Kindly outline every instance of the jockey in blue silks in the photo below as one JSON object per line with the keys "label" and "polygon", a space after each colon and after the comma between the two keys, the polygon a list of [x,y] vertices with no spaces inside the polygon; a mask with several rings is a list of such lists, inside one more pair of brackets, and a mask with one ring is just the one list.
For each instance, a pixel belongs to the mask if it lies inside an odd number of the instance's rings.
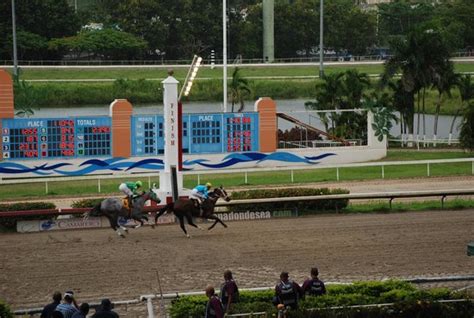
{"label": "jockey in blue silks", "polygon": [[201,215],[203,215],[202,204],[204,200],[208,198],[208,193],[212,186],[212,184],[208,182],[204,185],[199,185],[194,188],[190,196],[190,199],[194,199],[197,201],[198,205],[197,207],[199,207]]}

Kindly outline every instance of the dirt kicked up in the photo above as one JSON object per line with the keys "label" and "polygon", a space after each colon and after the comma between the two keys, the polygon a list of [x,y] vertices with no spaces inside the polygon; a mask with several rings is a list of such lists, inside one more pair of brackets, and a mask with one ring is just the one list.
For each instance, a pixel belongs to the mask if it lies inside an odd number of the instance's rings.
{"label": "dirt kicked up", "polygon": [[474,258],[466,255],[466,244],[474,240],[474,210],[459,211],[425,212],[363,215],[325,215],[287,219],[228,222],[228,229],[218,226],[210,232],[189,228],[192,239],[187,239],[177,225],[162,225],[154,229],[146,227],[131,231],[127,238],[121,239],[110,229],[100,229],[24,234],[0,234],[0,295],[13,309],[39,307],[49,302],[53,291],[75,290],[77,302],[97,302],[106,296],[113,301],[135,299],[144,294],[156,293],[158,289],[156,275],[158,270],[164,292],[202,291],[207,284],[220,285],[224,269],[231,269],[240,288],[274,286],[282,269],[290,272],[290,278],[301,284],[313,266],[318,266],[322,280],[333,282],[346,282],[356,280],[378,280],[386,278],[405,278],[423,276],[474,275]]}

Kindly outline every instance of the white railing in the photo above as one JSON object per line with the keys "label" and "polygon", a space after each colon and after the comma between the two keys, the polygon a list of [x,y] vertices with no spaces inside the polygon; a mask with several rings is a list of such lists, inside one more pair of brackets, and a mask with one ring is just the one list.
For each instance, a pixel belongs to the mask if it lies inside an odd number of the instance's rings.
{"label": "white railing", "polygon": [[[183,171],[183,175],[197,175],[197,184],[201,184],[201,177],[204,175],[219,174],[243,174],[244,182],[248,184],[248,173],[262,172],[288,171],[290,175],[289,181],[294,184],[295,180],[294,172],[301,170],[335,169],[336,177],[337,182],[341,180],[341,169],[348,168],[380,167],[380,178],[385,180],[385,167],[390,166],[425,165],[426,176],[430,178],[431,174],[432,165],[439,164],[467,163],[471,162],[471,174],[474,175],[474,158],[459,158],[455,159],[442,159],[422,160],[400,161],[386,161],[342,164],[326,164],[307,166],[262,167],[256,168],[224,169],[195,170]],[[101,193],[101,180],[114,179],[123,179],[132,177],[137,178],[147,178],[150,188],[152,185],[152,178],[157,178],[159,173],[149,173],[129,174],[123,173],[121,174],[99,175],[56,177],[31,177],[18,179],[18,176],[0,179],[0,185],[31,183],[45,183],[45,190],[48,194],[49,183],[62,181],[97,180],[97,185],[98,193]]]}

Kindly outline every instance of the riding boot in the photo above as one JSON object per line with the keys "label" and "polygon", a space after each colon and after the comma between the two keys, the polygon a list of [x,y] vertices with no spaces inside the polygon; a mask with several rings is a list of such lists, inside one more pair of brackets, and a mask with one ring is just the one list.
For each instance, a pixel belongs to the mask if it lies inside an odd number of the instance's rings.
{"label": "riding boot", "polygon": [[132,201],[133,203],[132,199],[133,200],[131,196],[130,197],[129,195],[128,200],[129,214],[131,214],[132,206]]}

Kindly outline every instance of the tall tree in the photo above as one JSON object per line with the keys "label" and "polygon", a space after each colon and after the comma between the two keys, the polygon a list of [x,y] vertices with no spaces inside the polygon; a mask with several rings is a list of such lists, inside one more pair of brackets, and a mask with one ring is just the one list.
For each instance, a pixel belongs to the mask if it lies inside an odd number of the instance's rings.
{"label": "tall tree", "polygon": [[232,80],[229,85],[230,91],[231,111],[234,112],[234,105],[238,103],[239,105],[237,112],[242,112],[245,106],[244,102],[246,94],[250,94],[251,92],[247,79],[246,79],[241,76],[240,70],[237,66],[233,72],[232,76]]}
{"label": "tall tree", "polygon": [[460,133],[460,141],[463,148],[470,151],[474,151],[474,102],[471,102],[467,107],[464,113]]}
{"label": "tall tree", "polygon": [[[343,84],[342,80],[345,73],[339,72],[337,73],[333,73],[327,74],[323,77],[321,81],[316,84],[316,88],[315,101],[309,101],[305,102],[305,106],[307,109],[320,110],[336,110],[341,108],[342,104]],[[334,122],[331,123],[331,127],[329,127],[330,119],[333,116],[328,116],[328,113],[324,112],[317,113],[318,114],[328,133],[330,129],[334,129]]]}
{"label": "tall tree", "polygon": [[400,0],[387,3],[382,3],[378,5],[379,22],[378,27],[379,43],[382,45],[386,45],[392,36],[406,36],[416,28],[419,24],[430,20],[433,15],[433,8],[432,4],[421,2],[414,3],[409,0]]}
{"label": "tall tree", "polygon": [[[32,0],[28,1],[15,1],[16,26],[18,34],[18,45],[19,55],[25,58],[55,58],[55,56],[47,56],[48,52],[44,48],[48,40],[72,35],[76,33],[80,28],[79,22],[73,8],[69,6],[67,0]],[[11,54],[12,50],[12,26],[11,1],[0,1],[0,33],[7,39],[0,44],[0,58],[12,58]]]}
{"label": "tall tree", "polygon": [[461,100],[461,104],[456,111],[450,126],[449,135],[449,143],[451,140],[453,131],[456,120],[460,113],[464,112],[470,100],[474,99],[474,82],[471,81],[471,75],[469,74],[458,77],[456,84],[459,91]]}

